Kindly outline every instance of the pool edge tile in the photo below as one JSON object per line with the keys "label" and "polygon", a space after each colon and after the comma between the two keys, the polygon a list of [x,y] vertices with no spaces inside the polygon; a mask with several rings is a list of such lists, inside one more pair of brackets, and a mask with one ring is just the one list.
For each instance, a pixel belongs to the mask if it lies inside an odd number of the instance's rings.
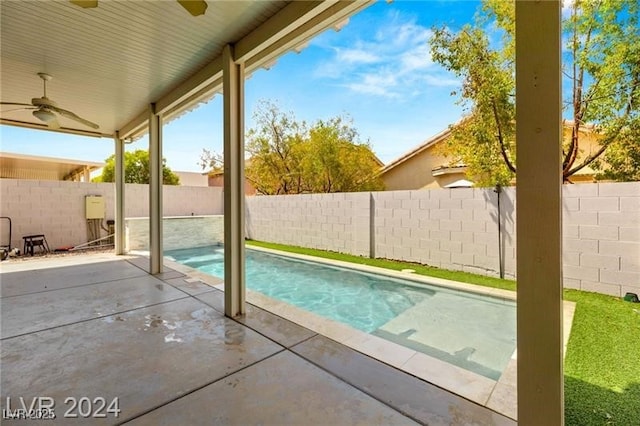
{"label": "pool edge tile", "polygon": [[490,409],[515,420],[517,419],[517,386],[499,382],[495,387],[488,400],[485,406]]}
{"label": "pool edge tile", "polygon": [[379,360],[401,370],[403,365],[417,353],[416,351],[396,344],[374,335],[368,334],[363,332],[341,343],[364,354]]}
{"label": "pool edge tile", "polygon": [[247,289],[247,302],[248,302],[260,308],[271,312],[279,316],[314,332],[325,336],[342,343],[353,337],[357,336],[360,331],[343,324],[330,320],[297,307],[277,300],[253,291]]}
{"label": "pool edge tile", "polygon": [[460,368],[422,353],[417,353],[401,367],[401,369],[422,379],[479,404],[486,406],[487,402],[497,383],[498,382]]}

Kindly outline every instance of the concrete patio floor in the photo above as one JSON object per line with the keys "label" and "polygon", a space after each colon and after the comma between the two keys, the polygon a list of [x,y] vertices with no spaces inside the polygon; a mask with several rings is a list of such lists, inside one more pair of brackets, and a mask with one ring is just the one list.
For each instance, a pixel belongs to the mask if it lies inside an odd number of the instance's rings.
{"label": "concrete patio floor", "polygon": [[[0,361],[1,407],[5,415],[9,397],[12,411],[20,407],[20,397],[28,406],[35,397],[48,397],[54,400],[56,418],[47,424],[134,424],[138,425],[214,424],[346,424],[515,425],[512,420],[257,307],[249,304],[246,316],[232,320],[223,315],[223,292],[166,267],[163,275],[147,275],[148,259],[104,254],[3,263],[0,267],[1,338]],[[64,413],[72,407],[70,398],[103,398],[108,404],[117,397],[120,411],[118,416],[101,411],[106,417],[65,418]],[[3,425],[25,422],[4,419]],[[78,406],[71,414],[79,414]]]}

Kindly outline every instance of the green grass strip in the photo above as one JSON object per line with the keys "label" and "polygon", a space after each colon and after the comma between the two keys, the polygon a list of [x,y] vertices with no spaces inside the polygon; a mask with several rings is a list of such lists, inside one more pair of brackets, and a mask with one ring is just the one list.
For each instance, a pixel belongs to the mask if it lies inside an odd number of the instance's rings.
{"label": "green grass strip", "polygon": [[[565,289],[563,299],[576,302],[576,309],[565,361],[564,379],[565,397],[565,422],[566,426],[640,425],[640,304],[625,302],[618,298],[596,293]],[[418,274],[484,286],[512,290],[516,289],[515,281],[477,275],[470,273],[446,270],[413,263],[384,259],[374,259],[328,251],[255,241],[247,241],[247,246],[254,246],[396,270],[412,269]]]}

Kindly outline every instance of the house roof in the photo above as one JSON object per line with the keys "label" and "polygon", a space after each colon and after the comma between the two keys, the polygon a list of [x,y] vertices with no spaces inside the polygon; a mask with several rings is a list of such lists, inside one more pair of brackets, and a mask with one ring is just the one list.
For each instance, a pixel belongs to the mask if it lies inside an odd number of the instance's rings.
{"label": "house roof", "polygon": [[447,138],[451,133],[451,128],[447,128],[447,129],[435,135],[421,144],[395,160],[386,165],[381,171],[381,175],[382,175],[397,167],[419,154],[425,151],[440,142]]}
{"label": "house roof", "polygon": [[91,171],[104,167],[105,163],[69,159],[27,155],[4,152],[0,152],[0,178],[46,180],[65,180],[76,174],[82,173],[87,169]]}
{"label": "house roof", "polygon": [[[405,154],[386,165],[380,172],[381,175],[401,165],[410,159],[432,147],[447,138],[451,133],[451,129],[461,123],[466,118],[462,118],[461,120],[439,133],[428,139]],[[595,131],[595,126],[588,123],[580,126],[580,130],[586,133],[591,133]],[[563,120],[563,126],[566,128],[570,128],[575,123],[571,120]],[[588,173],[593,173],[595,172],[590,167],[588,170],[581,173],[581,174]],[[454,167],[466,167],[463,165],[457,165]],[[448,166],[440,166],[444,168],[448,168]]]}
{"label": "house roof", "polygon": [[[54,77],[47,85],[47,97],[55,101],[57,105],[99,125],[98,131],[63,117],[59,118],[62,132],[105,137],[136,138],[147,132],[150,105],[154,104],[156,113],[161,114],[165,123],[222,91],[222,51],[225,45],[233,45],[235,60],[244,64],[247,75],[268,65],[287,52],[296,49],[323,30],[341,25],[352,14],[369,5],[373,1],[285,1],[275,0],[230,2],[206,0],[208,7],[204,15],[194,17],[176,1],[117,1],[99,0],[95,8],[84,8],[71,1],[0,1],[0,85],[1,101],[30,104],[32,99],[43,96],[43,83],[36,73],[44,72]],[[0,114],[0,123],[51,131],[29,112],[4,105]]]}

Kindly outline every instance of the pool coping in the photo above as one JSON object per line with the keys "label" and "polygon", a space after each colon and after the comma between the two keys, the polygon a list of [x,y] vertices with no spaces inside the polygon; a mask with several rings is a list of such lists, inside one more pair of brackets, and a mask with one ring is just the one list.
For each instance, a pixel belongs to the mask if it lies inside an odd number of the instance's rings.
{"label": "pool coping", "polygon": [[[517,421],[517,349],[513,354],[507,366],[497,381],[440,360],[425,354],[353,328],[349,326],[304,310],[254,291],[246,289],[246,301],[252,304],[398,369]],[[383,268],[340,261],[252,246],[249,249],[302,260],[387,276],[400,279],[452,289],[465,291],[509,301],[517,301],[517,294],[513,291],[490,288],[443,279],[390,270]],[[218,278],[174,261],[165,257],[165,264],[173,269],[200,280],[224,292],[224,283]],[[570,334],[575,310],[575,302],[563,301],[563,357],[566,352],[566,348]]]}

